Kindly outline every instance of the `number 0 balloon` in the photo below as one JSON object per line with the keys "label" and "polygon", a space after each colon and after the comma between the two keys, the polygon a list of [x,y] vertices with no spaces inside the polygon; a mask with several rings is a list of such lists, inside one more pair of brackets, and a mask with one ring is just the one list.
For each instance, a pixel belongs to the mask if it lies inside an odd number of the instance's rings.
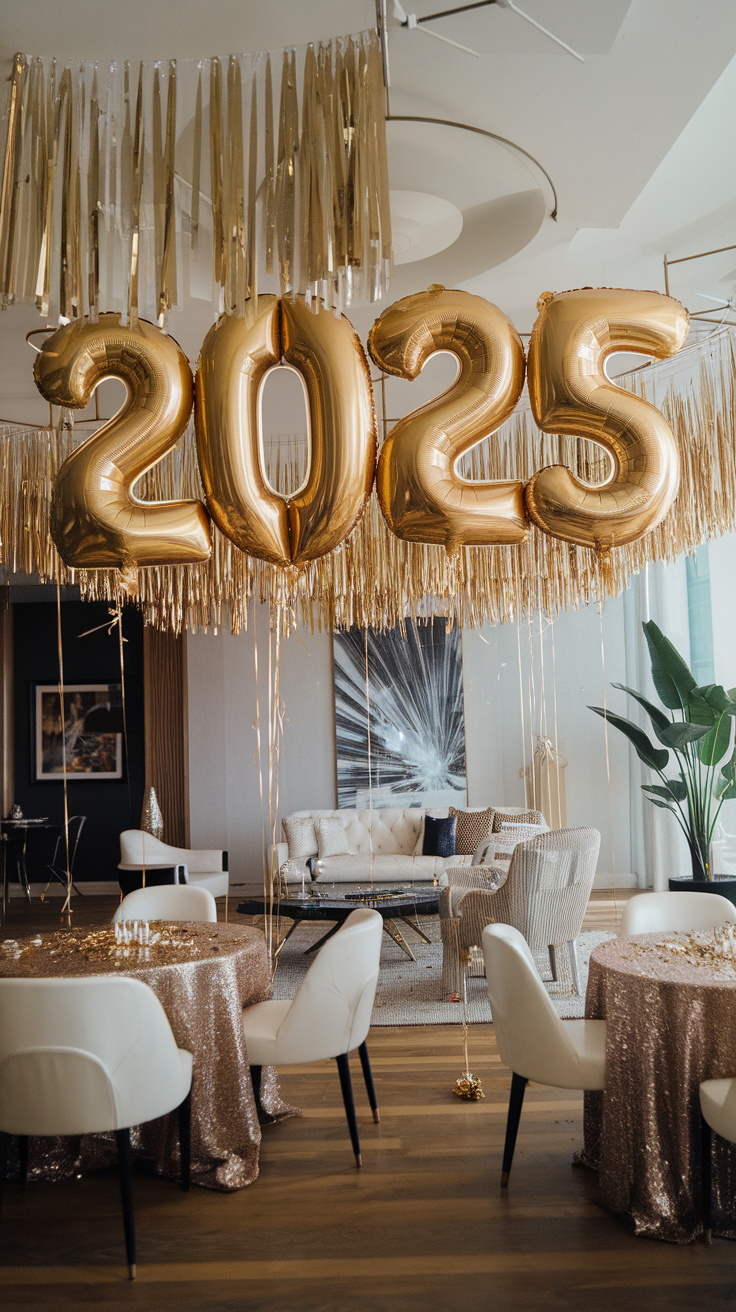
{"label": "number 0 balloon", "polygon": [[[196,409],[198,456],[209,509],[219,528],[244,552],[277,565],[301,565],[334,549],[349,535],[363,513],[373,484],[377,442],[370,376],[362,346],[349,321],[320,308],[314,313],[301,297],[281,302],[273,296],[260,296],[254,322],[225,315],[210,330],[203,344],[196,382]],[[263,468],[259,417],[261,388],[268,371],[281,362],[292,365],[302,376],[308,397],[310,437],[309,471],[303,485],[287,502],[268,485]]]}

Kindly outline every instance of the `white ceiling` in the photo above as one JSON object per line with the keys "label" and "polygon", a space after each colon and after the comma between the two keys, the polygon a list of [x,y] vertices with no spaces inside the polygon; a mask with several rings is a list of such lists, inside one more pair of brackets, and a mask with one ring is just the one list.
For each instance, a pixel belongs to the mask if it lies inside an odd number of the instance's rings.
{"label": "white ceiling", "polygon": [[[390,25],[391,112],[425,114],[472,124],[513,140],[538,159],[553,178],[560,199],[557,223],[549,217],[549,193],[524,166],[481,138],[450,129],[439,130],[427,147],[399,125],[392,126],[392,187],[443,195],[466,211],[459,242],[430,259],[400,267],[393,286],[397,296],[435,280],[461,284],[499,303],[523,331],[532,327],[538,293],[586,283],[662,287],[662,253],[678,255],[736,242],[736,63],[736,4],[731,0],[520,0],[522,7],[585,56],[582,65],[512,13],[495,5],[433,22],[435,29],[481,52],[477,60],[428,37],[426,32]],[[375,21],[374,0],[217,0],[128,0],[119,4],[89,0],[3,0],[0,58],[4,72],[15,50],[67,59],[178,58],[304,43],[371,26]],[[0,317],[0,415],[42,420],[44,407],[34,390],[24,331],[40,322],[31,307],[15,307]],[[729,255],[679,266],[672,274],[672,290],[694,309],[710,304],[692,299],[696,290],[719,296],[736,281],[736,250]],[[194,359],[207,322],[197,313],[172,316],[171,329]],[[424,15],[450,5],[432,0],[412,0],[403,6]],[[375,312],[360,309],[351,317],[364,335]]]}

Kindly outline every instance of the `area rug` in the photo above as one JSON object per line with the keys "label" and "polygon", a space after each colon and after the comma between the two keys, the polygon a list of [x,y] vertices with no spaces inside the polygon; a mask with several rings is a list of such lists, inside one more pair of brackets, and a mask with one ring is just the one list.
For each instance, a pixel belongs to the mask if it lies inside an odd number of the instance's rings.
{"label": "area rug", "polygon": [[[442,988],[442,951],[439,917],[424,917],[420,923],[433,942],[424,944],[407,930],[406,937],[417,959],[413,964],[387,935],[383,935],[380,976],[372,1018],[372,1026],[393,1026],[459,1023],[461,1019],[461,1005],[446,1000]],[[583,1018],[590,953],[595,947],[615,937],[610,931],[582,932],[578,939],[581,995],[575,995],[567,954],[558,951],[558,982],[551,982],[547,954],[537,954],[537,964],[555,1008],[562,1018]],[[325,933],[325,925],[304,923],[295,930],[281,952],[274,982],[274,997],[283,1000],[293,997],[314,956],[304,957],[304,951]],[[488,1023],[492,1019],[484,977],[470,977],[467,984],[467,1018],[470,1023]]]}

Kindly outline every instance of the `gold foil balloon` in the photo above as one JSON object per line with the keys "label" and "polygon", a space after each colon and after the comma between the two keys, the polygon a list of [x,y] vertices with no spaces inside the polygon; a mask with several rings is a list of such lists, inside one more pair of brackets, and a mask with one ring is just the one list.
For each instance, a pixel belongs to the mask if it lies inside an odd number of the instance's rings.
{"label": "gold foil balloon", "polygon": [[337,547],[351,532],[363,514],[369,498],[375,474],[377,447],[376,424],[368,363],[361,344],[348,319],[321,308],[315,313],[301,297],[282,301],[282,358],[298,370],[306,384],[310,425],[310,466],[305,484],[288,502],[292,563],[297,564],[318,558]]}
{"label": "gold foil balloon", "polygon": [[207,561],[211,550],[209,520],[203,505],[195,500],[149,503],[138,500],[131,491],[138,478],[165,456],[186,429],[193,401],[193,383],[188,361],[176,342],[151,324],[140,320],[137,330],[121,326],[119,314],[106,313],[95,324],[83,319],[63,326],[47,339],[35,362],[34,377],[41,394],[53,405],[75,408],[86,407],[99,381],[116,377],[125,383],[128,395],[119,413],[66,458],[56,479],[51,504],[51,534],[64,564],[77,569],[116,568],[129,572],[143,566]]}
{"label": "gold foil balloon", "polygon": [[[349,535],[365,509],[374,477],[377,444],[370,377],[361,344],[348,320],[323,309],[308,308],[303,298],[281,302],[272,296],[260,296],[254,320],[224,316],[212,327],[203,344],[196,381],[196,413],[198,454],[208,507],[217,525],[237,546],[252,556],[280,565],[300,565],[330,552]],[[263,467],[259,416],[261,386],[269,369],[280,362],[292,365],[302,376],[307,392],[310,427],[310,463],[305,483],[288,502],[269,487]]]}
{"label": "gold foil balloon", "polygon": [[259,419],[261,386],[267,373],[280,359],[280,308],[276,296],[259,296],[255,321],[225,314],[210,328],[202,347],[195,381],[197,446],[199,465],[209,511],[218,527],[238,548],[252,556],[279,565],[290,563],[288,518],[285,501],[267,483],[262,463]]}
{"label": "gold foil balloon", "polygon": [[603,551],[635,541],[656,527],[671,506],[679,487],[679,454],[673,434],[663,415],[649,403],[610,382],[604,371],[605,359],[614,352],[631,351],[663,359],[678,351],[687,337],[689,314],[678,301],[653,291],[587,288],[553,295],[547,292],[538,301],[539,316],[533,328],[528,357],[528,387],[534,418],[541,431],[587,438],[607,450],[612,468],[607,482],[592,487],[583,483],[563,465],[549,466],[537,472],[526,486],[526,502],[529,515],[543,531],[569,542]]}
{"label": "gold foil balloon", "polygon": [[393,533],[405,540],[445,545],[451,551],[463,545],[513,544],[523,542],[527,532],[522,482],[505,480],[483,482],[465,480],[455,472],[460,457],[506,421],[520,397],[524,379],[524,352],[518,332],[501,310],[476,295],[436,286],[398,301],[382,314],[369,333],[368,349],[374,361],[382,371],[411,381],[418,377],[426,361],[439,350],[452,352],[461,364],[457,379],[444,394],[399,421],[388,436],[378,460],[377,489],[382,511]]}

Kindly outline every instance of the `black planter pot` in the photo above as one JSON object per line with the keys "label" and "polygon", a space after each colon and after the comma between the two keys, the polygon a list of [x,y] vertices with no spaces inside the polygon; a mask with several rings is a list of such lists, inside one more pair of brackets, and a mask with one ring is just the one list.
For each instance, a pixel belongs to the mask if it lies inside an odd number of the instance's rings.
{"label": "black planter pot", "polygon": [[688,891],[712,893],[725,897],[736,907],[736,877],[716,875],[713,880],[699,880],[677,877],[669,878],[669,891]]}

